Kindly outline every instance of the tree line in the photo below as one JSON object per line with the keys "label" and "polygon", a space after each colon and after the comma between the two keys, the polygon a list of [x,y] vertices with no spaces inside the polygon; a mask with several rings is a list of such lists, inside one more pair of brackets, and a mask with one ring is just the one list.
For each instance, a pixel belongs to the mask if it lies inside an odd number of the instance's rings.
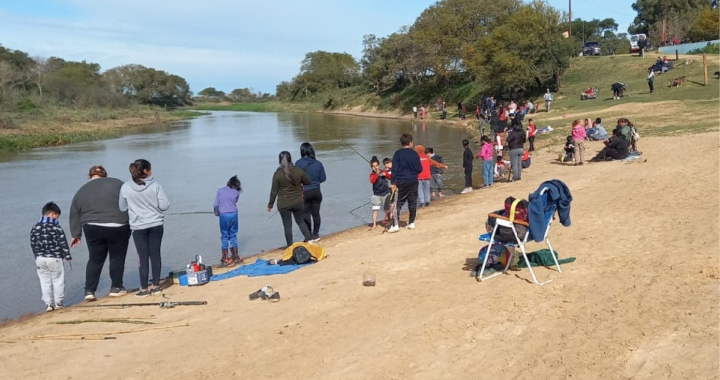
{"label": "tree line", "polygon": [[275,98],[271,93],[263,93],[259,91],[255,92],[250,88],[238,88],[233,90],[227,94],[223,91],[212,87],[208,87],[198,92],[199,96],[194,99],[203,102],[227,102],[244,103],[263,102],[271,100]]}
{"label": "tree line", "polygon": [[718,0],[637,0],[632,4],[632,8],[637,14],[633,23],[627,31],[631,34],[646,34],[655,46],[660,46],[662,42],[664,20],[665,16],[665,6],[667,6],[666,38],[669,43],[676,35],[679,40],[706,41],[719,39],[718,32],[720,28],[720,9],[718,9]]}
{"label": "tree line", "polygon": [[39,57],[30,57],[28,53],[18,50],[14,50],[0,45],[0,109],[6,112],[18,111],[23,112],[32,111],[45,105],[79,108],[90,107],[104,107],[115,108],[126,107],[132,104],[147,104],[163,106],[180,106],[189,104],[192,100],[192,93],[186,80],[182,77],[159,70],[135,64],[124,65],[101,72],[100,64],[83,61],[69,61],[56,57],[45,58]]}
{"label": "tree line", "polygon": [[[584,41],[600,41],[604,54],[629,52],[628,33],[618,33],[619,26],[613,18],[588,20],[576,19],[571,21],[572,35],[568,34],[568,15],[541,1],[526,3],[519,0],[440,0],[423,11],[412,25],[402,27],[396,32],[384,37],[371,34],[363,37],[361,58],[356,59],[347,53],[319,51],[307,53],[296,76],[276,86],[276,98],[286,101],[312,99],[317,94],[354,90],[377,95],[392,95],[411,88],[422,91],[426,94],[435,94],[470,83],[476,83],[486,91],[503,93],[527,91],[543,92],[547,86],[560,90],[563,75],[570,63],[570,57],[577,56],[582,50]],[[700,23],[702,13],[717,14],[716,1],[700,0],[669,0],[675,10],[685,9],[685,14],[697,33],[714,34],[717,39],[717,28]],[[657,5],[663,0],[637,0],[633,7],[639,14],[629,29],[630,33],[645,32],[653,36],[652,30],[662,18],[662,7],[658,15]],[[327,103],[332,104],[332,96]]]}

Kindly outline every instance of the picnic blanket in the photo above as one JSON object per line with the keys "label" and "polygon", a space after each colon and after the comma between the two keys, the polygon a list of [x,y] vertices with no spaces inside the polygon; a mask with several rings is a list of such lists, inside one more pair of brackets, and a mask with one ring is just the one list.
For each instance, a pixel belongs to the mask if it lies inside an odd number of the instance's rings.
{"label": "picnic blanket", "polygon": [[616,161],[631,161],[635,160],[642,159],[642,153],[640,152],[634,151],[636,152],[630,152],[629,156],[627,158],[620,160],[613,160]]}
{"label": "picnic blanket", "polygon": [[310,265],[315,262],[312,261],[306,264],[296,265],[269,265],[267,260],[259,259],[259,258],[252,264],[244,265],[222,274],[214,275],[210,278],[210,281],[218,281],[239,276],[258,277],[262,276],[279,275],[289,273],[299,269],[305,266]]}

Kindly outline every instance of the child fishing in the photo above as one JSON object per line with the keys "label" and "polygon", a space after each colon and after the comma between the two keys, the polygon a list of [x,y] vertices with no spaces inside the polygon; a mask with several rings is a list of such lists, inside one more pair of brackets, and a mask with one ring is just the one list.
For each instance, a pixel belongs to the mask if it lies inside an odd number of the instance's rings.
{"label": "child fishing", "polygon": [[463,167],[465,179],[465,188],[460,193],[465,194],[473,191],[472,182],[472,178],[473,158],[474,160],[473,154],[469,147],[469,139],[462,139],[462,145],[464,150],[463,155]]}
{"label": "child fishing", "polygon": [[60,209],[54,202],[48,202],[42,209],[42,217],[32,228],[30,236],[31,247],[35,258],[36,267],[42,291],[42,298],[46,305],[46,312],[63,308],[64,288],[65,284],[63,258],[69,262],[72,260],[67,239],[63,230],[59,225]]}
{"label": "child fishing", "polygon": [[242,262],[242,259],[239,257],[237,237],[238,231],[238,213],[237,204],[241,190],[241,183],[236,175],[228,180],[227,185],[217,191],[213,207],[214,214],[219,217],[219,225],[221,236],[221,243],[222,255],[220,267],[230,267]]}
{"label": "child fishing", "polygon": [[[373,156],[370,161],[371,165],[371,172],[369,176],[370,183],[372,184],[373,194],[371,197],[372,217],[373,221],[372,230],[376,229],[379,210],[383,208],[388,211],[386,207],[387,203],[387,199],[390,194],[390,186],[387,180],[390,176],[388,172],[380,167],[380,163],[377,156]],[[386,214],[386,219],[390,219],[387,216]]]}
{"label": "child fishing", "polygon": [[[430,166],[431,178],[431,194],[430,198],[431,200],[435,198],[437,193],[437,198],[442,198],[443,196],[442,192],[444,181],[442,176],[443,172],[443,168],[439,168],[435,165]],[[439,164],[443,164],[443,160],[441,156],[435,154],[433,147],[429,147],[425,149],[425,154],[433,161]]]}

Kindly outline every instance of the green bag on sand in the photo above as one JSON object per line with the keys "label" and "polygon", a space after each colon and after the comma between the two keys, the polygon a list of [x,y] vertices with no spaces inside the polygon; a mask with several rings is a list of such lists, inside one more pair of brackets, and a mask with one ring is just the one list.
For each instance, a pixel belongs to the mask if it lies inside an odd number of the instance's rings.
{"label": "green bag on sand", "polygon": [[[541,266],[554,266],[555,264],[551,253],[549,249],[543,249],[538,251],[532,252],[527,254],[530,265],[534,267]],[[526,262],[524,257],[520,254],[518,265],[519,268],[527,268],[528,266]],[[568,257],[570,258],[562,259],[558,260],[558,263],[562,265],[562,264],[571,263],[577,259],[574,257]],[[557,252],[555,252],[557,258]]]}

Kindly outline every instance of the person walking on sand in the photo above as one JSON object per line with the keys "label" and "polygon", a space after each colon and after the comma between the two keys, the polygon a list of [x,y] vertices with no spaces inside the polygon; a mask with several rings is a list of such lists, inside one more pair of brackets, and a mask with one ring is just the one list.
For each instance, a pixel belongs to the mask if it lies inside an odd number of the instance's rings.
{"label": "person walking on sand", "polygon": [[271,212],[276,200],[279,213],[281,217],[285,235],[286,245],[288,247],[293,244],[292,220],[294,217],[295,222],[298,226],[304,238],[304,242],[310,242],[312,237],[309,229],[303,218],[304,204],[302,187],[310,185],[312,181],[306,173],[301,169],[293,165],[290,153],[286,151],[281,151],[278,157],[279,161],[279,166],[273,175],[271,189],[267,211]]}
{"label": "person walking on sand", "polygon": [[553,96],[551,93],[549,88],[548,87],[544,96],[544,99],[546,107],[546,112],[549,112],[550,110],[551,105],[553,101]]}
{"label": "person walking on sand", "polygon": [[326,181],[326,175],[323,164],[315,158],[315,152],[313,147],[310,143],[306,142],[300,146],[301,155],[301,159],[296,162],[295,166],[303,170],[311,180],[311,184],[303,187],[304,208],[303,217],[311,234],[311,238],[310,242],[316,242],[321,240],[319,233],[321,222],[320,210],[322,201],[321,184]]}
{"label": "person walking on sand", "polygon": [[465,182],[465,188],[461,192],[461,194],[465,194],[473,191],[472,182],[473,157],[473,153],[469,147],[469,139],[463,139],[461,143],[463,147],[463,167]]}
{"label": "person walking on sand", "polygon": [[574,157],[575,165],[583,165],[584,159],[585,143],[586,137],[586,131],[580,120],[576,118],[573,122],[571,133],[573,138],[574,146]]}
{"label": "person walking on sand", "polygon": [[417,106],[413,106],[413,108],[412,109],[414,118],[417,119],[418,115],[418,110]]}
{"label": "person walking on sand", "polygon": [[30,235],[30,243],[35,259],[35,263],[42,290],[42,299],[46,305],[46,313],[63,307],[64,291],[65,283],[63,258],[71,263],[72,259],[66,236],[58,220],[62,211],[54,202],[48,202],[42,209],[42,218],[32,227]]}
{"label": "person walking on sand", "polygon": [[[241,190],[241,183],[237,176],[233,176],[228,181],[225,187],[221,188],[217,191],[215,200],[213,206],[213,211],[215,216],[219,217],[219,226],[221,234],[221,249],[222,255],[220,267],[231,267],[243,261],[239,256],[237,236],[239,227],[238,218],[238,211],[237,204]],[[230,256],[227,252],[230,251]]]}
{"label": "person walking on sand", "polygon": [[[413,136],[409,134],[404,134],[399,138],[402,148],[396,151],[393,157],[392,189],[397,191],[397,206],[395,211],[398,215],[407,201],[409,213],[408,229],[414,229],[417,209],[418,193],[418,176],[423,170],[419,155],[413,148]],[[398,217],[393,226],[388,229],[389,234],[399,231]]]}
{"label": "person walking on sand", "polygon": [[[162,187],[153,179],[151,163],[143,159],[139,159],[130,164],[129,169],[132,181],[124,183],[120,190],[119,205],[120,211],[128,211],[130,227],[139,259],[139,272],[141,288],[136,297],[144,297],[157,294],[162,290],[160,286],[161,272],[161,244],[164,231],[164,216],[163,212],[169,210],[170,202]],[[148,278],[151,265],[152,267],[152,288],[148,287]]]}
{"label": "person walking on sand", "polygon": [[88,176],[89,180],[77,191],[72,200],[70,211],[71,248],[76,248],[81,242],[84,233],[88,250],[88,261],[86,266],[85,285],[85,301],[96,301],[96,293],[105,261],[109,258],[109,273],[111,281],[109,297],[118,297],[128,293],[123,284],[123,280],[127,251],[131,234],[128,218],[128,212],[120,210],[118,202],[123,182],[115,178],[108,178],[106,170],[101,165],[90,167]]}

